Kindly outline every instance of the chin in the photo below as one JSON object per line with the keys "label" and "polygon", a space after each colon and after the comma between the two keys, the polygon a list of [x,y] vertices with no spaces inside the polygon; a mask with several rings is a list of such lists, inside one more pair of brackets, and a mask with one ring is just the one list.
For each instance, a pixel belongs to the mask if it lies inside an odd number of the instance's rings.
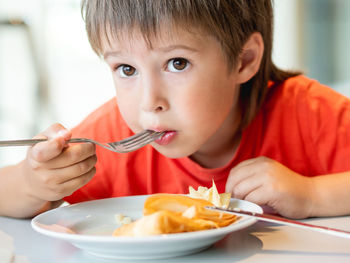
{"label": "chin", "polygon": [[186,149],[173,148],[169,148],[158,146],[154,146],[155,149],[161,154],[167,157],[172,159],[176,159],[180,158],[187,157],[193,154],[193,151],[185,150]]}

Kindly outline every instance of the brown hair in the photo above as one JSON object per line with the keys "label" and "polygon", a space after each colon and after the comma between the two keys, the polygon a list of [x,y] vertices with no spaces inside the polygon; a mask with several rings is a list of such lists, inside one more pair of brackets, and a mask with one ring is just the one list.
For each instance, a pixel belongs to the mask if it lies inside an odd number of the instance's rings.
{"label": "brown hair", "polygon": [[264,42],[264,53],[259,70],[255,76],[247,82],[241,85],[240,92],[241,120],[240,129],[244,128],[253,119],[263,102],[267,92],[267,84],[269,80],[279,83],[290,77],[299,74],[278,69],[272,61],[273,25],[273,9],[271,0],[142,0],[82,0],[82,13],[86,23],[86,28],[91,46],[97,54],[101,56],[103,40],[110,41],[110,37],[119,37],[122,32],[132,32],[136,27],[150,43],[150,36],[156,36],[160,29],[160,25],[179,26],[190,30],[196,28],[215,37],[221,44],[228,61],[228,65],[232,67],[240,54],[243,46],[253,32],[260,32]]}

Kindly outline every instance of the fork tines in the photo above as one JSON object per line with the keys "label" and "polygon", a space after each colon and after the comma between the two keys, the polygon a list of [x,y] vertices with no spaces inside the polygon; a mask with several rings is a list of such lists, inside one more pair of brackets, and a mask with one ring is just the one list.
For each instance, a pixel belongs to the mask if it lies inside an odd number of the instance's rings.
{"label": "fork tines", "polygon": [[136,150],[137,149],[161,137],[164,133],[165,132],[158,132],[150,130],[144,130],[146,131],[137,134],[128,138],[117,143],[109,143],[109,145],[115,149],[119,148],[118,149],[118,151],[130,151],[134,149]]}

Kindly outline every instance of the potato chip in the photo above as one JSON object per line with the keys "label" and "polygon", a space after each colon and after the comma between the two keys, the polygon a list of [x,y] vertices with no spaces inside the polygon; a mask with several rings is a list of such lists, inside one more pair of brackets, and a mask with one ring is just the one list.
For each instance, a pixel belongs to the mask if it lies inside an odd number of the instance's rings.
{"label": "potato chip", "polygon": [[221,195],[220,193],[220,198],[222,206],[220,207],[224,208],[228,208],[229,204],[230,204],[231,194],[232,193],[222,193]]}
{"label": "potato chip", "polygon": [[230,202],[231,194],[232,193],[227,193],[219,194],[216,186],[213,180],[212,182],[213,184],[211,188],[210,188],[199,186],[197,192],[191,185],[189,188],[189,196],[193,198],[203,199],[208,201],[212,203],[214,205],[218,207],[227,208]]}

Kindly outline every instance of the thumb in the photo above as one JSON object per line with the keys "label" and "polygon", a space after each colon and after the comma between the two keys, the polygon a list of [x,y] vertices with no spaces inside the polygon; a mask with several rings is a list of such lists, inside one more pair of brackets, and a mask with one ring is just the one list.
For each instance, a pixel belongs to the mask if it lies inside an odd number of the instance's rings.
{"label": "thumb", "polygon": [[71,136],[71,133],[61,125],[57,124],[50,126],[47,130],[40,134],[39,134],[33,138],[47,139],[47,141],[40,142],[35,145],[28,150],[28,155],[32,158],[39,162],[45,162],[54,158],[61,154]]}

